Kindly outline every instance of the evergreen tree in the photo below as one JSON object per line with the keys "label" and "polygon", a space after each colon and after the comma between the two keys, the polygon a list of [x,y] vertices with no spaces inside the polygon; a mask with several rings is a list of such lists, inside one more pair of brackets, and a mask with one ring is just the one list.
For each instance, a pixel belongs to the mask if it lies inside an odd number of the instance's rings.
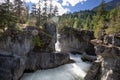
{"label": "evergreen tree", "polygon": [[12,12],[13,8],[12,2],[11,4],[9,0],[8,0],[4,3],[0,4],[0,27],[4,32],[6,27],[8,30],[8,28],[12,28],[16,23],[17,21],[17,17],[15,16],[13,10]]}
{"label": "evergreen tree", "polygon": [[118,8],[113,9],[110,13],[110,17],[109,20],[110,18],[109,26],[106,30],[106,32],[107,34],[120,32],[120,13],[119,9],[120,11],[120,6],[116,7]]}
{"label": "evergreen tree", "polygon": [[36,4],[32,4],[32,10],[31,15],[35,17],[37,15],[37,11]]}
{"label": "evergreen tree", "polygon": [[41,9],[40,0],[39,0],[38,7],[39,5],[38,12],[38,13],[36,25],[39,26],[41,25]]}
{"label": "evergreen tree", "polygon": [[44,0],[44,5],[43,12],[44,10],[43,15],[45,17],[47,17],[47,8],[48,4],[47,6],[47,0]]}
{"label": "evergreen tree", "polygon": [[92,29],[91,24],[90,26],[91,21],[90,16],[89,14],[85,22],[84,28],[85,30],[89,30]]}
{"label": "evergreen tree", "polygon": [[50,9],[49,16],[52,17],[53,15],[53,7],[52,0],[50,0]]}
{"label": "evergreen tree", "polygon": [[56,5],[54,8],[54,15],[57,16],[58,8]]}

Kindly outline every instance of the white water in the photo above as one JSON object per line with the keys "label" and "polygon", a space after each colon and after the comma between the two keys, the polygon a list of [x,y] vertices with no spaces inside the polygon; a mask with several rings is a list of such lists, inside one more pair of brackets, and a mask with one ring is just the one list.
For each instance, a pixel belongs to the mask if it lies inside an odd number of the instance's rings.
{"label": "white water", "polygon": [[61,50],[60,41],[59,43],[60,35],[61,34],[57,34],[57,42],[55,44],[55,48],[57,52],[60,52]]}
{"label": "white water", "polygon": [[43,70],[39,70],[33,73],[28,74],[24,74],[24,75],[21,80],[83,80],[84,76],[85,78],[86,73],[88,70],[90,66],[90,64],[88,63],[82,62],[81,57],[80,59],[80,55],[72,55],[71,53],[70,58],[76,61],[76,63],[74,63],[63,65],[59,67],[51,69]]}

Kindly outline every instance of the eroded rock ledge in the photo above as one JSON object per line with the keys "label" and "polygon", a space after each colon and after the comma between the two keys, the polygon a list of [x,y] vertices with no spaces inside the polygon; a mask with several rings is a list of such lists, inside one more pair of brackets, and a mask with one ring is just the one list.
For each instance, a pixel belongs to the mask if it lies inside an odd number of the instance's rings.
{"label": "eroded rock ledge", "polygon": [[95,49],[96,47],[96,52],[98,57],[97,61],[93,63],[93,64],[88,72],[88,73],[85,78],[85,80],[120,80],[120,67],[119,69],[120,65],[120,47],[119,42],[120,44],[120,37],[119,39],[120,34],[117,33],[117,34],[106,35],[103,40],[93,40],[92,43],[96,46]]}

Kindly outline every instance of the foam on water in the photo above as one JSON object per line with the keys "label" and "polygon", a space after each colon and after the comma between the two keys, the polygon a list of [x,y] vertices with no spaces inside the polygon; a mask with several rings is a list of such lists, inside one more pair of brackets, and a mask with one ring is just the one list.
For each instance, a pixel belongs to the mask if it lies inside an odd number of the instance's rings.
{"label": "foam on water", "polygon": [[88,70],[90,66],[90,64],[88,63],[82,62],[81,57],[80,59],[80,55],[72,55],[71,53],[70,58],[76,61],[76,63],[74,63],[63,65],[59,67],[51,69],[43,70],[39,70],[33,73],[26,74],[28,73],[24,74],[24,75],[21,80],[83,80],[84,76],[85,78],[86,73]]}

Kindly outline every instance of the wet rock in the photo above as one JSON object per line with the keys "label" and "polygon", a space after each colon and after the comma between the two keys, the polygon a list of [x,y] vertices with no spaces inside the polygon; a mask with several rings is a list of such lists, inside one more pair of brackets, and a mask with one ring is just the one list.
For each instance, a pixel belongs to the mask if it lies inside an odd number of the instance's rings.
{"label": "wet rock", "polygon": [[88,80],[100,80],[100,75],[99,77],[100,72],[101,64],[100,62],[94,62],[90,68],[85,78],[83,79]]}
{"label": "wet rock", "polygon": [[95,62],[93,61],[97,60],[97,56],[92,56],[88,55],[85,53],[84,52],[81,58],[83,61]]}

